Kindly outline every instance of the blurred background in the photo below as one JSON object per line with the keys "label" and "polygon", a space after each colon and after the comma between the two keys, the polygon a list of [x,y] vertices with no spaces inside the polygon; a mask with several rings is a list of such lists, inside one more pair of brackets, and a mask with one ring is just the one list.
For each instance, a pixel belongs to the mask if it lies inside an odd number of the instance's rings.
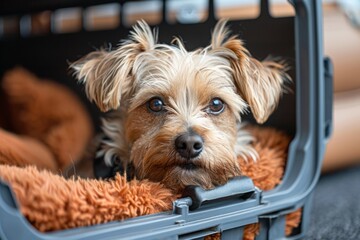
{"label": "blurred background", "polygon": [[[328,144],[322,169],[323,174],[315,193],[313,221],[309,239],[360,239],[360,214],[360,207],[357,200],[360,195],[360,37],[360,0],[323,0],[323,17],[324,53],[332,59],[334,66],[333,132]],[[8,15],[0,19],[0,38],[7,39],[18,36],[27,37],[50,34],[65,34],[84,30],[89,31],[109,30],[118,28],[122,24],[126,26],[131,26],[139,19],[144,19],[151,25],[156,25],[162,21],[162,0],[147,0],[126,3],[122,6],[125,14],[120,16],[120,4],[112,3],[93,6],[85,8],[76,7],[60,9],[53,11],[44,11],[32,14],[16,15]],[[165,17],[168,22],[177,22],[187,24],[205,21],[207,18],[208,0],[169,0]],[[217,18],[241,19],[258,18],[260,11],[259,0],[215,0],[215,14]],[[294,16],[294,8],[285,0],[269,0],[270,6],[270,14],[274,17]]]}

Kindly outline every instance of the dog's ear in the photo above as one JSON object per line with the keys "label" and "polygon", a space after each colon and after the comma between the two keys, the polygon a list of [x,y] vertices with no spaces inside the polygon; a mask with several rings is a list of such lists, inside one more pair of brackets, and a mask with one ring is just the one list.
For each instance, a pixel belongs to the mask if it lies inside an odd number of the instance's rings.
{"label": "dog's ear", "polygon": [[239,93],[249,105],[255,118],[258,123],[264,123],[277,106],[280,97],[283,91],[284,82],[290,79],[286,72],[286,65],[269,60],[265,60],[261,62],[251,57],[249,52],[244,46],[241,40],[234,36],[228,37],[229,33],[228,29],[225,26],[227,21],[221,20],[216,26],[212,35],[211,47],[213,52],[229,59],[233,72],[233,76],[235,84]]}
{"label": "dog's ear", "polygon": [[76,78],[81,82],[85,84],[85,90],[87,95],[90,100],[95,102],[101,111],[107,111],[111,109],[117,109],[120,105],[120,101],[130,95],[133,87],[133,77],[132,68],[135,60],[140,53],[151,50],[156,43],[156,32],[153,33],[148,25],[144,21],[140,21],[134,27],[128,40],[122,42],[118,49],[111,51],[100,50],[91,53],[79,60],[71,64],[70,68],[74,69]]}

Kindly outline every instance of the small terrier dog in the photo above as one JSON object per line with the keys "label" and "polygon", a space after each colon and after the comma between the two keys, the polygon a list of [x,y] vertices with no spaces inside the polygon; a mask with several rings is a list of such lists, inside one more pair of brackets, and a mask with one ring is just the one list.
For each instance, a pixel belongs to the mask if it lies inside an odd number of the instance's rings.
{"label": "small terrier dog", "polygon": [[180,39],[174,38],[173,45],[157,44],[157,31],[152,32],[149,26],[143,21],[134,26],[129,38],[113,51],[100,50],[91,53],[71,65],[78,80],[85,84],[85,90],[89,99],[95,102],[102,111],[115,110],[115,116],[103,121],[103,129],[107,139],[103,141],[102,149],[97,154],[103,155],[106,166],[112,166],[114,157],[121,159],[123,169],[127,169],[131,166],[137,179],[147,179],[161,183],[177,192],[189,185],[199,185],[206,189],[224,184],[230,178],[242,174],[237,159],[239,155],[256,158],[256,153],[250,146],[252,139],[249,133],[241,129],[241,121],[240,114],[246,112],[249,106],[257,123],[264,123],[275,108],[283,91],[283,85],[289,79],[284,65],[273,61],[259,61],[251,57],[241,40],[231,35],[226,27],[226,21],[220,20],[213,31],[210,45],[188,53]]}

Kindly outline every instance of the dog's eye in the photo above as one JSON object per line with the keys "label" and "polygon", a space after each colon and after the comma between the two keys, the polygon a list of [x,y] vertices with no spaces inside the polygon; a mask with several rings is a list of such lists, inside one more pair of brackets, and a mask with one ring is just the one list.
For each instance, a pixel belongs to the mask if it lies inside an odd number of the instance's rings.
{"label": "dog's eye", "polygon": [[209,113],[216,115],[221,113],[224,110],[225,106],[225,105],[221,99],[217,98],[214,98],[210,101],[208,109]]}
{"label": "dog's eye", "polygon": [[157,97],[155,97],[151,99],[147,102],[147,106],[150,111],[155,112],[160,112],[164,110],[164,104],[161,98]]}

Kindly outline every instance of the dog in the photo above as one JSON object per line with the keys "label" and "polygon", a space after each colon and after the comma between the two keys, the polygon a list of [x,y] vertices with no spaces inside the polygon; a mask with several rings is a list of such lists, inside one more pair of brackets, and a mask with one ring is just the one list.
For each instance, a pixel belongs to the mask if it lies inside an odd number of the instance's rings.
{"label": "dog", "polygon": [[133,28],[128,40],[123,41],[118,48],[112,51],[100,50],[94,51],[71,65],[78,80],[84,84],[87,96],[103,111],[115,110],[112,117],[103,121],[103,129],[106,136],[98,155],[103,157],[106,166],[114,166],[114,159],[121,159],[121,169],[132,169],[134,177],[163,183],[168,188],[178,191],[189,185],[198,185],[208,190],[223,184],[230,178],[242,174],[236,157],[245,156],[256,160],[257,154],[251,146],[252,136],[242,128],[241,115],[247,112],[249,107],[257,123],[264,123],[277,106],[285,84],[289,79],[284,64],[269,60],[259,61],[253,58],[237,36],[231,36],[224,20],[220,20],[214,28],[210,45],[204,48],[189,52],[179,38],[174,38],[171,45],[157,43],[157,30],[152,31],[145,21],[139,21]]}

